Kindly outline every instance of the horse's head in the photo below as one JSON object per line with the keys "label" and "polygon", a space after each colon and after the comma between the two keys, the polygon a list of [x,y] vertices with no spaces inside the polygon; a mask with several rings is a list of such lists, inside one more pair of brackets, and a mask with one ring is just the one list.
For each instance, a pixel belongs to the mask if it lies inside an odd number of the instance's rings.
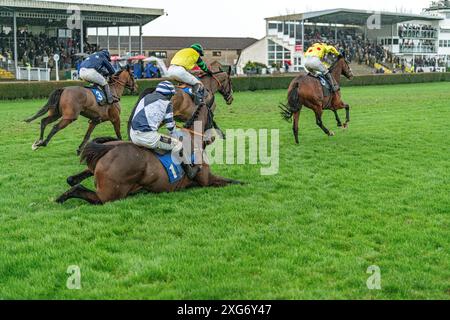
{"label": "horse's head", "polygon": [[341,65],[341,70],[342,70],[341,74],[345,76],[347,79],[352,80],[354,76],[348,61],[347,60],[344,54],[341,54],[338,59],[338,63],[342,64]]}
{"label": "horse's head", "polygon": [[121,83],[128,89],[133,93],[137,92],[138,90],[138,86],[133,74],[129,65],[128,64],[125,68],[120,71],[117,75],[118,78],[120,83]]}
{"label": "horse's head", "polygon": [[233,94],[233,90],[231,76],[231,66],[228,71],[229,72],[219,72],[213,75],[214,79],[218,82],[218,89],[219,93],[223,96],[227,104],[227,105],[231,105],[233,103],[234,99]]}

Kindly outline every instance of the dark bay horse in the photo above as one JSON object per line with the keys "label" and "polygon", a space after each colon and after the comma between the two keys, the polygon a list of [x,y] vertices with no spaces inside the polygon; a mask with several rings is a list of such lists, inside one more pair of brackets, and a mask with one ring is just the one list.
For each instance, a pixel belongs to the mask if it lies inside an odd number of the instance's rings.
{"label": "dark bay horse", "polygon": [[[326,128],[322,121],[323,110],[329,109],[334,112],[338,127],[347,128],[350,121],[350,106],[342,101],[341,96],[341,90],[335,93],[331,93],[330,96],[324,96],[322,86],[319,79],[307,74],[302,74],[295,78],[290,84],[288,92],[288,106],[281,106],[283,118],[287,120],[294,118],[293,125],[293,131],[296,143],[299,144],[299,117],[302,107],[305,106],[315,112],[316,120],[316,124],[329,136],[334,136],[334,133]],[[353,79],[353,74],[349,65],[344,56],[339,56],[335,63],[331,66],[329,70],[336,82],[340,85],[341,75],[349,79]],[[346,109],[346,121],[343,125],[336,110]]]}
{"label": "dark bay horse", "polygon": [[[47,117],[41,120],[40,133],[40,139],[34,143],[32,149],[37,150],[38,148],[47,146],[54,135],[65,128],[70,124],[78,119],[79,114],[89,119],[89,126],[85,136],[77,151],[79,155],[82,149],[89,139],[96,126],[102,122],[109,121],[113,124],[114,129],[118,139],[122,140],[120,124],[120,118],[121,108],[119,102],[112,105],[99,106],[94,95],[91,90],[80,86],[74,86],[55,90],[51,95],[46,105],[33,116],[25,121],[29,123],[42,116],[48,113]],[[110,84],[112,93],[115,98],[120,99],[124,92],[125,87],[133,92],[137,91],[137,85],[129,68],[129,66],[111,77]],[[44,133],[46,126],[62,117],[62,121],[55,125],[44,141]]]}
{"label": "dark bay horse", "polygon": [[[192,187],[221,187],[231,184],[239,184],[241,182],[213,175],[209,165],[203,161],[199,173],[193,181],[186,177],[174,184],[169,183],[168,175],[153,151],[137,146],[132,143],[112,140],[107,138],[95,140],[87,144],[82,152],[81,159],[87,162],[88,169],[76,176],[69,177],[68,182],[73,187],[57,199],[57,203],[63,203],[72,198],[78,198],[96,205],[123,199],[140,191],[145,191],[155,193],[173,192]],[[203,135],[205,131],[212,127],[207,106],[202,104],[197,109],[189,120],[186,126],[191,137],[192,150],[200,150],[204,154],[203,139],[193,139],[194,135]],[[79,183],[91,175],[95,175],[96,185],[96,191],[91,191]],[[193,132],[197,126],[193,127],[195,121],[201,122],[201,132]]]}

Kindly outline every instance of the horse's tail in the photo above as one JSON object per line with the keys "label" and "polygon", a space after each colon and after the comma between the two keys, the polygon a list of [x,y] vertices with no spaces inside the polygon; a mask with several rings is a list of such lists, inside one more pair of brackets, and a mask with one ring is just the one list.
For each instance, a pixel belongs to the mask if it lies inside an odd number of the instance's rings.
{"label": "horse's tail", "polygon": [[81,154],[80,159],[81,163],[85,162],[90,170],[94,172],[96,167],[99,160],[109,152],[117,146],[111,145],[105,145],[105,143],[114,141],[118,141],[118,139],[107,137],[98,138],[88,143],[84,148]]}
{"label": "horse's tail", "polygon": [[299,87],[299,83],[298,81],[293,84],[288,93],[288,104],[280,104],[279,108],[281,109],[281,114],[283,118],[287,121],[288,121],[293,117],[294,113],[298,112],[300,109],[300,100],[298,92]]}
{"label": "horse's tail", "polygon": [[141,93],[137,101],[137,102],[132,110],[131,114],[128,121],[127,127],[128,137],[130,141],[131,139],[130,134],[132,121],[135,114],[135,112],[140,102],[145,96],[154,92],[155,90],[155,88],[147,88]]}
{"label": "horse's tail", "polygon": [[50,96],[46,105],[39,110],[35,115],[23,121],[29,123],[44,115],[52,108],[53,108],[59,112],[59,104],[61,96],[64,90],[64,88],[60,88],[53,91]]}

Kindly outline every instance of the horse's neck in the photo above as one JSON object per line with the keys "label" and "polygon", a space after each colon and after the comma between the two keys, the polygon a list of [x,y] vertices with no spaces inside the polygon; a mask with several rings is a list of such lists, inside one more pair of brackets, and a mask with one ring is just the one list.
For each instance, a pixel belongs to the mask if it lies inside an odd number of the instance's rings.
{"label": "horse's neck", "polygon": [[341,80],[342,69],[342,65],[341,65],[338,63],[332,71],[331,73],[337,83],[340,84]]}
{"label": "horse's neck", "polygon": [[[206,106],[204,106],[200,111],[198,115],[196,120],[195,120],[193,125],[190,127],[186,129],[188,129],[196,133],[197,134],[203,135],[206,130],[206,126],[208,122],[208,111]],[[199,129],[199,126],[195,124],[200,122],[201,123],[201,127]]]}
{"label": "horse's neck", "polygon": [[219,91],[219,85],[217,82],[221,80],[219,78],[217,81],[215,80],[210,76],[206,76],[202,82],[207,89],[213,93],[215,93]]}
{"label": "horse's neck", "polygon": [[125,81],[124,81],[120,78],[119,77],[118,82],[113,82],[113,84],[111,86],[112,90],[118,98],[121,98],[124,92],[125,86]]}

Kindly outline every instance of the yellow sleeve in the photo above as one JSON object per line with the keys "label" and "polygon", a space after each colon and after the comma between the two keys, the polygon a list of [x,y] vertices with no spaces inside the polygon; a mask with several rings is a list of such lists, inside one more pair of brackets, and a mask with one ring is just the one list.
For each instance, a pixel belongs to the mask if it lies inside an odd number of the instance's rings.
{"label": "yellow sleeve", "polygon": [[326,48],[327,52],[334,54],[335,56],[339,56],[340,54],[335,47],[331,46],[327,46]]}

